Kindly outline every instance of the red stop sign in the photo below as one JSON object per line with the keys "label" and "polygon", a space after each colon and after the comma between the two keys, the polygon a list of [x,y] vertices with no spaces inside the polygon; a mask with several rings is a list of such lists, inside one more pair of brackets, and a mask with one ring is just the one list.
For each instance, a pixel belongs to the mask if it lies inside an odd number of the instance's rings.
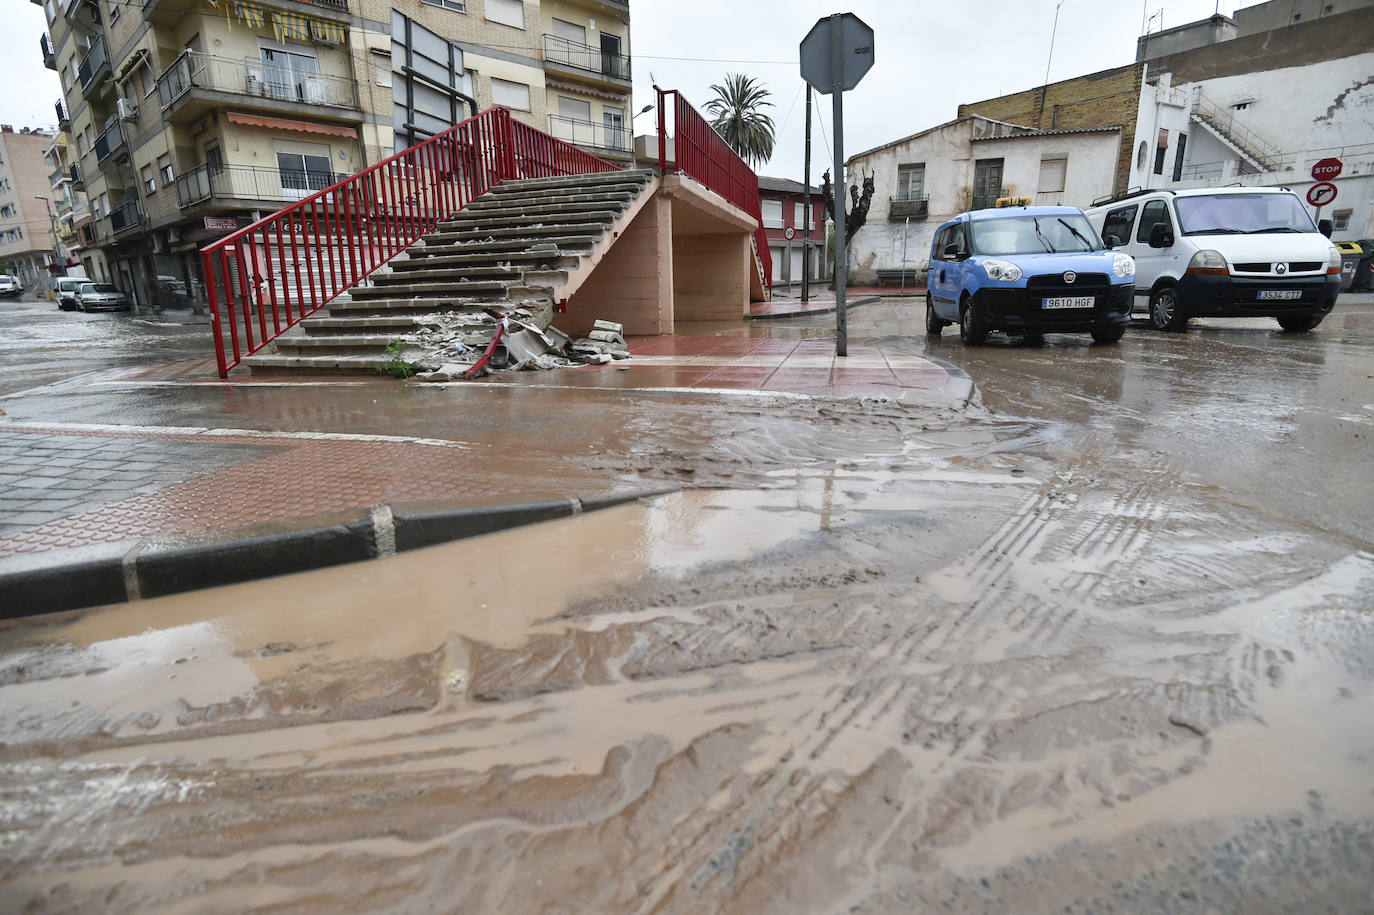
{"label": "red stop sign", "polygon": [[1321,181],[1329,181],[1340,175],[1343,165],[1340,159],[1329,157],[1320,160],[1313,165],[1311,173],[1314,180]]}

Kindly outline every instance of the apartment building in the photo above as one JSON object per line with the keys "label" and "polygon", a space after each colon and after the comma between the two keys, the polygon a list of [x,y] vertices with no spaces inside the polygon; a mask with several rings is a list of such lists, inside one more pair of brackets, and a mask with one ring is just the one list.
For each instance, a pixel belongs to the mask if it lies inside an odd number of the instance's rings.
{"label": "apartment building", "polygon": [[16,276],[26,289],[40,286],[49,274],[47,268],[54,255],[51,226],[47,205],[40,197],[48,197],[49,182],[44,153],[54,138],[45,133],[25,128],[17,132],[8,124],[0,127],[0,272]]}
{"label": "apartment building", "polygon": [[75,189],[72,173],[74,157],[70,136],[62,130],[44,151],[44,158],[49,171],[48,181],[50,191],[47,196],[51,207],[55,249],[54,261],[58,268],[64,269],[80,265],[80,255],[83,248],[93,244],[94,238],[85,192]]}
{"label": "apartment building", "polygon": [[139,308],[203,303],[198,248],[439,131],[490,104],[508,105],[518,119],[614,160],[630,163],[629,4],[623,0],[82,0],[33,0],[44,8],[50,31],[40,42],[45,62],[60,75],[65,97],[57,103],[62,126],[74,138],[73,187],[88,197],[92,244],[81,249],[80,260],[88,275],[114,281],[130,292]]}

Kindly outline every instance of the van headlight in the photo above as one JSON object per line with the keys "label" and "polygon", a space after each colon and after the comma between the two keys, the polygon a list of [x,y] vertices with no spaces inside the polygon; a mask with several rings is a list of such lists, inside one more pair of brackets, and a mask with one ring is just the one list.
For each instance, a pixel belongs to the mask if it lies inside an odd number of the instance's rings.
{"label": "van headlight", "polygon": [[1113,259],[1113,274],[1119,278],[1125,278],[1133,276],[1136,271],[1135,262],[1131,256],[1123,254],[1116,254]]}
{"label": "van headlight", "polygon": [[1217,250],[1205,249],[1197,252],[1192,258],[1186,270],[1187,274],[1222,275],[1229,275],[1227,263],[1224,257]]}
{"label": "van headlight", "polygon": [[1022,270],[1013,263],[994,259],[990,259],[983,262],[984,269],[991,280],[1003,282],[1015,282],[1022,277]]}
{"label": "van headlight", "polygon": [[1341,259],[1341,252],[1335,245],[1331,245],[1329,251],[1327,275],[1340,275],[1342,266]]}

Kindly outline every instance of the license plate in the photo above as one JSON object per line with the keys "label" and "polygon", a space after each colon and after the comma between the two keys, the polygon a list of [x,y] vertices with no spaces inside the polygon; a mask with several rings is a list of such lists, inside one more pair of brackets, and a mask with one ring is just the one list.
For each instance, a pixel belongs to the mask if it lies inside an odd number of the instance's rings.
{"label": "license plate", "polygon": [[1301,290],[1262,290],[1257,293],[1258,300],[1297,300],[1301,298],[1302,294]]}
{"label": "license plate", "polygon": [[1042,303],[1042,309],[1066,309],[1091,308],[1095,306],[1095,296],[1078,296],[1076,297],[1065,297],[1043,298]]}

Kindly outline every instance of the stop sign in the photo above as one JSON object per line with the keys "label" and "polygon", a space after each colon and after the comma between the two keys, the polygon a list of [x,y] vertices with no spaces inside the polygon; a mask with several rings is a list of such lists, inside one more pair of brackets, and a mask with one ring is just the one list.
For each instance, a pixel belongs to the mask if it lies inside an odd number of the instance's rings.
{"label": "stop sign", "polygon": [[1319,181],[1329,181],[1337,177],[1342,171],[1343,163],[1338,158],[1328,157],[1320,160],[1313,165],[1311,173],[1313,179]]}

